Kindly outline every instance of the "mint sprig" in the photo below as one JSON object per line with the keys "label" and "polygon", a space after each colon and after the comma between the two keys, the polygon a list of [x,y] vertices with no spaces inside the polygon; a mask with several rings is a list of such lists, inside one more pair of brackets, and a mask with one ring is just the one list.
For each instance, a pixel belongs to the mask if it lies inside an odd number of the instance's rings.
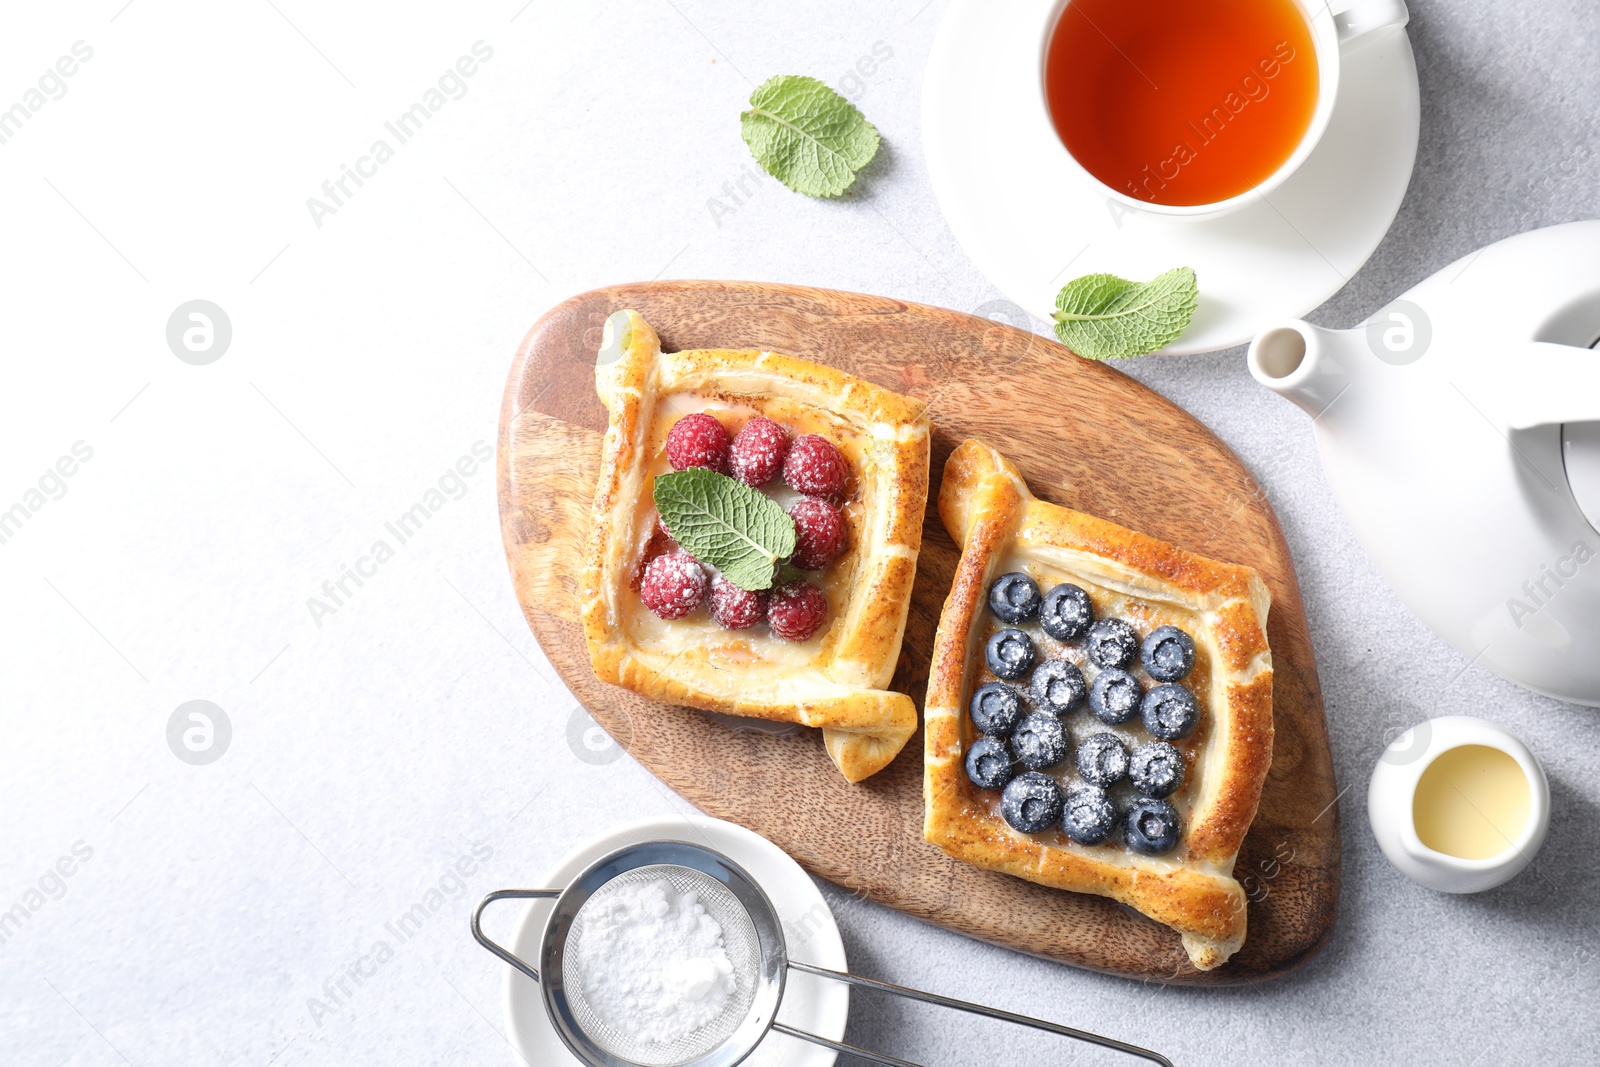
{"label": "mint sprig", "polygon": [[879,134],[851,102],[824,83],[812,77],[779,74],[759,86],[750,97],[750,109],[741,114],[742,135],[759,165],[790,189],[812,197],[836,197],[853,183],[857,172],[873,158],[879,147]]}
{"label": "mint sprig", "polygon": [[718,569],[727,580],[748,591],[765,590],[772,586],[778,562],[792,555],[796,547],[795,523],[777,503],[756,490],[728,476],[707,469],[693,468],[657,476],[653,492],[654,504],[669,534],[696,559]]}
{"label": "mint sprig", "polygon": [[1173,342],[1189,324],[1196,308],[1198,292],[1196,276],[1192,268],[1182,267],[1165,272],[1149,282],[1137,283],[1109,274],[1092,274],[1073,280],[1059,291],[1054,317],[1057,339],[1083,357],[1099,360],[1145,355]]}

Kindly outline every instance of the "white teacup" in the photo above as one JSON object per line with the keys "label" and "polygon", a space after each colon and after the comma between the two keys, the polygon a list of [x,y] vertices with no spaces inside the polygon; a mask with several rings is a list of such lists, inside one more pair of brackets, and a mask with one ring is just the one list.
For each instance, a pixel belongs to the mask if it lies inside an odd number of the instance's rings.
{"label": "white teacup", "polygon": [[1404,0],[1356,0],[1339,13],[1334,15],[1329,6],[1313,4],[1310,0],[1295,0],[1310,29],[1318,65],[1318,96],[1311,120],[1296,148],[1272,174],[1246,191],[1224,200],[1194,205],[1167,205],[1136,197],[1110,186],[1089,172],[1062,143],[1051,117],[1045,86],[1047,56],[1057,25],[1072,0],[1060,0],[1042,9],[1045,16],[1039,24],[1039,91],[1037,96],[1041,134],[1054,140],[1075,174],[1090,188],[1133,211],[1172,219],[1213,217],[1255,202],[1272,192],[1291,176],[1313,152],[1329,124],[1338,96],[1342,50],[1387,29],[1404,27],[1410,19]]}

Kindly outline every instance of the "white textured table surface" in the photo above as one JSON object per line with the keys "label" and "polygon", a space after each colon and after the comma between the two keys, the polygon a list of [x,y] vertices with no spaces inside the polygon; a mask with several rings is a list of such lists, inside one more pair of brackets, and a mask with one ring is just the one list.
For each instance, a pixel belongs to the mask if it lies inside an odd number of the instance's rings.
{"label": "white textured table surface", "polygon": [[[0,508],[24,507],[0,546],[4,636],[0,763],[0,1063],[41,1065],[503,1063],[498,966],[467,935],[469,905],[486,889],[528,882],[576,842],[624,818],[686,807],[630,759],[599,746],[526,631],[506,577],[489,466],[501,389],[514,346],[542,310],[599,283],[664,276],[768,279],[882,293],[970,311],[998,296],[953,242],[926,182],[918,131],[922,67],[943,3],[766,5],[759,16],[697,0],[589,6],[538,1],[330,10],[298,0],[100,0],[13,10],[0,43],[0,109],[19,103],[0,146],[4,204]],[[1215,428],[1267,485],[1299,564],[1345,798],[1342,918],[1330,947],[1304,971],[1264,987],[1212,993],[1152,988],[1038,962],[932,928],[828,887],[854,967],[864,973],[1043,1014],[1156,1046],[1183,1063],[1567,1062],[1600,1044],[1596,957],[1600,792],[1595,712],[1538,699],[1467,664],[1411,616],[1371,568],[1327,492],[1303,415],[1251,382],[1236,351],[1125,367]],[[1313,318],[1349,326],[1456,256],[1530,226],[1585,217],[1597,202],[1597,31],[1589,3],[1416,0],[1412,25],[1425,110],[1418,170],[1396,226],[1369,266]],[[1369,766],[1395,729],[1446,711],[1485,714],[1523,736],[1550,772],[1556,816],[1537,867],[1500,890],[1461,899],[1422,891],[1392,870],[1373,846],[1361,803]],[[886,141],[855,198],[818,204],[758,178],[737,129],[752,83],[779,72],[813,73],[853,93]],[[949,1017],[858,998],[849,1039],[934,1064],[1063,1062],[1062,1051]],[[195,298],[225,310],[232,341],[208,366],[180,362],[167,342],[168,317]],[[182,762],[167,741],[174,709],[198,699],[224,710],[232,739],[211,764]],[[387,126],[440,93],[403,142]],[[426,516],[402,540],[388,526],[420,503]]]}

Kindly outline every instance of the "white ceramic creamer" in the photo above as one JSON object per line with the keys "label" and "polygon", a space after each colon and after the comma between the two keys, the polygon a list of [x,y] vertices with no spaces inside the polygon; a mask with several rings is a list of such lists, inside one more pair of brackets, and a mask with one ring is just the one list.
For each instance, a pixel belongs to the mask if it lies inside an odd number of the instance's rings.
{"label": "white ceramic creamer", "polygon": [[[1375,839],[1392,864],[1415,882],[1445,893],[1474,893],[1503,884],[1528,866],[1544,842],[1550,821],[1550,791],[1543,769],[1523,743],[1492,722],[1466,716],[1448,716],[1421,722],[1396,738],[1378,760],[1368,786],[1368,816]],[[1505,798],[1483,774],[1477,753],[1504,760],[1519,795]],[[1430,811],[1429,792],[1435,790],[1446,793],[1444,810]],[[1486,839],[1487,848],[1458,847],[1475,844],[1475,833]],[[1456,757],[1469,757],[1453,769],[1443,765]],[[1429,780],[1443,770],[1446,778],[1430,787]],[[1515,810],[1495,804],[1496,799],[1517,804]]]}
{"label": "white ceramic creamer", "polygon": [[1332,490],[1373,561],[1413,610],[1466,656],[1535,691],[1578,703],[1600,706],[1600,353],[1592,348],[1600,338],[1600,220],[1534,230],[1493,244],[1445,268],[1353,330],[1330,331],[1295,319],[1265,329],[1252,341],[1247,358],[1253,377],[1309,412]]}

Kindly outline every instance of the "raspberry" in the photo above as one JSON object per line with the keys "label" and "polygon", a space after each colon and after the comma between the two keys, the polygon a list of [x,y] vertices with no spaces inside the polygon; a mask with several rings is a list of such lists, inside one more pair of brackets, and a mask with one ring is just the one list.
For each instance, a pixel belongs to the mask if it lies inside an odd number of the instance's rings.
{"label": "raspberry", "polygon": [[795,439],[783,463],[783,476],[786,483],[794,490],[808,496],[835,497],[844,489],[849,473],[845,460],[839,451],[830,441],[818,435],[806,434]]}
{"label": "raspberry", "polygon": [[805,580],[794,580],[776,587],[770,595],[767,612],[767,619],[772,632],[782,638],[793,641],[804,641],[816,633],[824,620],[828,602],[819,587]]}
{"label": "raspberry", "polygon": [[701,412],[684,416],[675,423],[667,435],[666,448],[668,459],[674,470],[701,467],[724,473],[727,471],[730,440],[726,430],[714,416]]}
{"label": "raspberry", "polygon": [[708,584],[705,572],[693,558],[685,552],[677,551],[658,556],[646,565],[639,592],[644,604],[661,619],[670,620],[681,618],[693,611],[705,598]]}
{"label": "raspberry", "polygon": [[711,611],[714,619],[723,629],[738,630],[749,628],[762,620],[767,613],[767,596],[765,592],[745,590],[719,576],[711,584]]}
{"label": "raspberry", "polygon": [[822,570],[845,549],[846,526],[838,510],[826,501],[812,497],[804,497],[790,506],[788,513],[796,526],[797,546],[790,561],[794,566],[806,570]]}
{"label": "raspberry", "polygon": [[782,467],[788,448],[787,434],[778,423],[758,415],[745,425],[733,439],[730,456],[730,468],[733,476],[751,487],[759,488],[772,480]]}

